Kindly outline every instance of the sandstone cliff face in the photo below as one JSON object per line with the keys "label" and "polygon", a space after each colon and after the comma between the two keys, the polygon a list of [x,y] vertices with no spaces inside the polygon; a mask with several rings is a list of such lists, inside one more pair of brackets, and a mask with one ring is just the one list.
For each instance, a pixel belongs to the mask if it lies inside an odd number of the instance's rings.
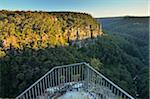
{"label": "sandstone cliff face", "polygon": [[91,26],[82,27],[75,29],[77,28],[72,28],[69,30],[65,30],[64,34],[65,38],[69,41],[67,42],[71,41],[75,41],[82,40],[89,38],[96,38],[98,36],[102,35],[103,33],[98,24],[97,27],[93,30],[89,27]]}
{"label": "sandstone cliff face", "polygon": [[[65,38],[66,41],[69,42],[74,41],[78,41],[83,40],[89,38],[94,38],[103,34],[101,26],[101,24],[98,24],[96,20],[91,17],[93,16],[83,13],[74,13],[73,16],[71,12],[66,12],[64,13],[51,13],[54,15],[58,18],[57,21],[61,21],[62,25],[63,23],[62,28],[65,30],[62,33]],[[63,16],[68,16],[66,17]]]}

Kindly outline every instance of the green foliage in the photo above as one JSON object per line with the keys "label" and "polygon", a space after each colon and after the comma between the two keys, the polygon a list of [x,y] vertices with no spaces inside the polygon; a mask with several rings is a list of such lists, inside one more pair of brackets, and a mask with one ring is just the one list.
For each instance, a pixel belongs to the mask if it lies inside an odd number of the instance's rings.
{"label": "green foliage", "polygon": [[[75,40],[77,37],[76,32],[78,31],[74,31],[80,28],[84,35],[89,36],[86,34],[86,30],[82,31],[82,29],[84,29],[87,27],[92,27],[89,29],[96,30],[98,25],[98,24],[95,19],[93,19],[90,15],[83,13],[63,12],[64,13],[58,12],[51,12],[53,13],[45,12],[35,12],[27,11],[29,12],[17,11],[7,11],[3,10],[5,11],[0,11],[0,43],[0,47],[2,46],[3,49],[10,49],[10,47],[13,47],[15,49],[22,49],[25,47],[31,48],[36,50],[49,47],[64,46],[68,45],[68,37],[70,41],[71,40]],[[78,37],[82,38],[82,34]]]}
{"label": "green foliage", "polygon": [[[131,74],[133,81],[134,86],[136,86],[136,91],[134,88],[135,93],[138,94],[138,98],[147,99],[149,98],[148,83],[148,77],[149,77],[148,73],[149,69],[148,70],[149,62],[149,22],[149,17],[119,17],[117,18],[111,18],[97,19],[97,21],[99,21],[101,20],[102,25],[103,23],[103,29],[108,33],[109,33],[115,42],[121,49],[124,54],[122,58],[124,63],[123,63]],[[131,90],[130,87],[129,90]]]}
{"label": "green foliage", "polygon": [[[93,64],[93,66],[97,66],[95,68],[99,70],[105,75],[116,83],[124,89],[133,95],[135,95],[136,89],[134,82],[132,78],[136,75],[133,73],[137,70],[135,66],[141,66],[133,61],[137,59],[129,55],[120,47],[118,46],[120,45],[115,42],[121,42],[117,40],[117,39],[110,35],[103,35],[105,36],[98,37],[94,44],[90,44],[86,47],[84,47],[80,49],[79,50],[83,53],[89,57],[95,57],[96,59],[91,60],[91,64]],[[101,61],[104,65],[102,69],[98,69],[101,68],[96,64],[100,64],[99,61]],[[131,67],[132,66],[134,67]],[[133,68],[135,69],[132,69]]]}
{"label": "green foliage", "polygon": [[[140,94],[139,95],[141,98],[146,99],[147,99],[148,96],[149,98],[149,93],[148,95],[149,91],[149,81],[148,76],[149,78],[149,71],[148,73],[149,68],[147,67],[145,67],[140,71],[139,76],[137,81],[137,85],[138,87],[137,88],[139,89],[137,89]],[[141,89],[142,89],[142,90],[141,91]]]}
{"label": "green foliage", "polygon": [[[76,48],[70,47],[65,48],[59,47],[55,48],[47,48],[39,50],[35,50],[27,48],[24,49],[24,51],[8,51],[6,56],[0,59],[1,76],[0,80],[1,80],[0,92],[0,96],[3,97],[14,97],[20,93],[32,84],[43,75],[48,71],[55,66],[61,65],[68,64],[85,61],[88,61],[87,57],[79,53]],[[75,56],[78,54],[80,54],[79,56]]]}
{"label": "green foliage", "polygon": [[[89,26],[91,31],[95,30],[98,24],[90,15],[82,13],[62,12],[51,12],[53,13],[45,12],[25,12],[15,11],[17,12],[9,11],[0,11],[0,70],[0,97],[15,97],[20,93],[27,88],[48,71],[55,66],[85,61],[90,63],[93,67],[105,75],[110,79],[120,86],[125,90],[134,96],[137,92],[141,98],[148,99],[148,51],[146,50],[148,46],[147,39],[139,38],[140,37],[147,37],[147,28],[144,27],[140,28],[137,24],[133,27],[132,31],[132,35],[129,35],[131,31],[124,32],[133,23],[131,19],[119,21],[118,25],[110,22],[113,25],[108,25],[107,21],[103,26],[107,31],[104,35],[92,40],[86,39],[80,39],[83,41],[80,48],[71,46],[65,46],[69,43],[66,36],[66,33],[70,33],[71,29],[75,30],[79,28],[84,31],[86,31],[85,26]],[[142,21],[142,24],[147,27],[147,24],[144,23],[148,21]],[[80,75],[74,75],[76,81]],[[136,36],[137,31],[139,35],[139,31],[141,32],[140,36]],[[116,31],[119,27],[120,31]],[[141,35],[143,31],[144,35]],[[64,79],[64,77],[61,78]]]}
{"label": "green foliage", "polygon": [[90,60],[91,66],[93,66],[97,71],[101,71],[99,70],[103,68],[103,63],[101,63],[99,59],[93,58]]}
{"label": "green foliage", "polygon": [[0,50],[0,58],[4,57],[6,54],[5,52]]}

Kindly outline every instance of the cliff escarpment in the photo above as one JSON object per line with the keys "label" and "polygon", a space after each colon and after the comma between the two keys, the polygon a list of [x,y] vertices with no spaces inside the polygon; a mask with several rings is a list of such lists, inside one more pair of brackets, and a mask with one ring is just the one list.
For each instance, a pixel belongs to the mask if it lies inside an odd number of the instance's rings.
{"label": "cliff escarpment", "polygon": [[92,18],[92,16],[84,13],[66,12],[41,12],[21,11],[7,11],[4,10],[0,11],[0,45],[1,49],[9,49],[12,47],[16,49],[22,49],[25,47],[27,47],[35,49],[39,49],[48,47],[63,46],[68,45],[73,41],[84,40],[84,39],[97,37],[97,36],[102,34],[102,30],[100,24],[97,23],[95,19]]}

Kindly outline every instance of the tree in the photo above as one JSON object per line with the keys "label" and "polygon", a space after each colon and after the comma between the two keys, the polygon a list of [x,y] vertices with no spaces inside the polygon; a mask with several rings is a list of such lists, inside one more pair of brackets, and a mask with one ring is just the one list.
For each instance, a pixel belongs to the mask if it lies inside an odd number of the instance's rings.
{"label": "tree", "polygon": [[90,62],[91,66],[93,66],[96,70],[100,71],[103,67],[103,63],[101,63],[99,59],[93,58],[91,58]]}

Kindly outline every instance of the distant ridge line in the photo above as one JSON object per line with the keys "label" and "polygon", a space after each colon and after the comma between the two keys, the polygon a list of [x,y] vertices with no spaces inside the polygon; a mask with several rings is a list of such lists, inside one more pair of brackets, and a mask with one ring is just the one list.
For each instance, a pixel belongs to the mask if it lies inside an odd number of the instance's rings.
{"label": "distant ridge line", "polygon": [[115,17],[98,17],[94,19],[101,19],[114,18],[150,18],[150,16],[115,16],[117,17],[113,16]]}

